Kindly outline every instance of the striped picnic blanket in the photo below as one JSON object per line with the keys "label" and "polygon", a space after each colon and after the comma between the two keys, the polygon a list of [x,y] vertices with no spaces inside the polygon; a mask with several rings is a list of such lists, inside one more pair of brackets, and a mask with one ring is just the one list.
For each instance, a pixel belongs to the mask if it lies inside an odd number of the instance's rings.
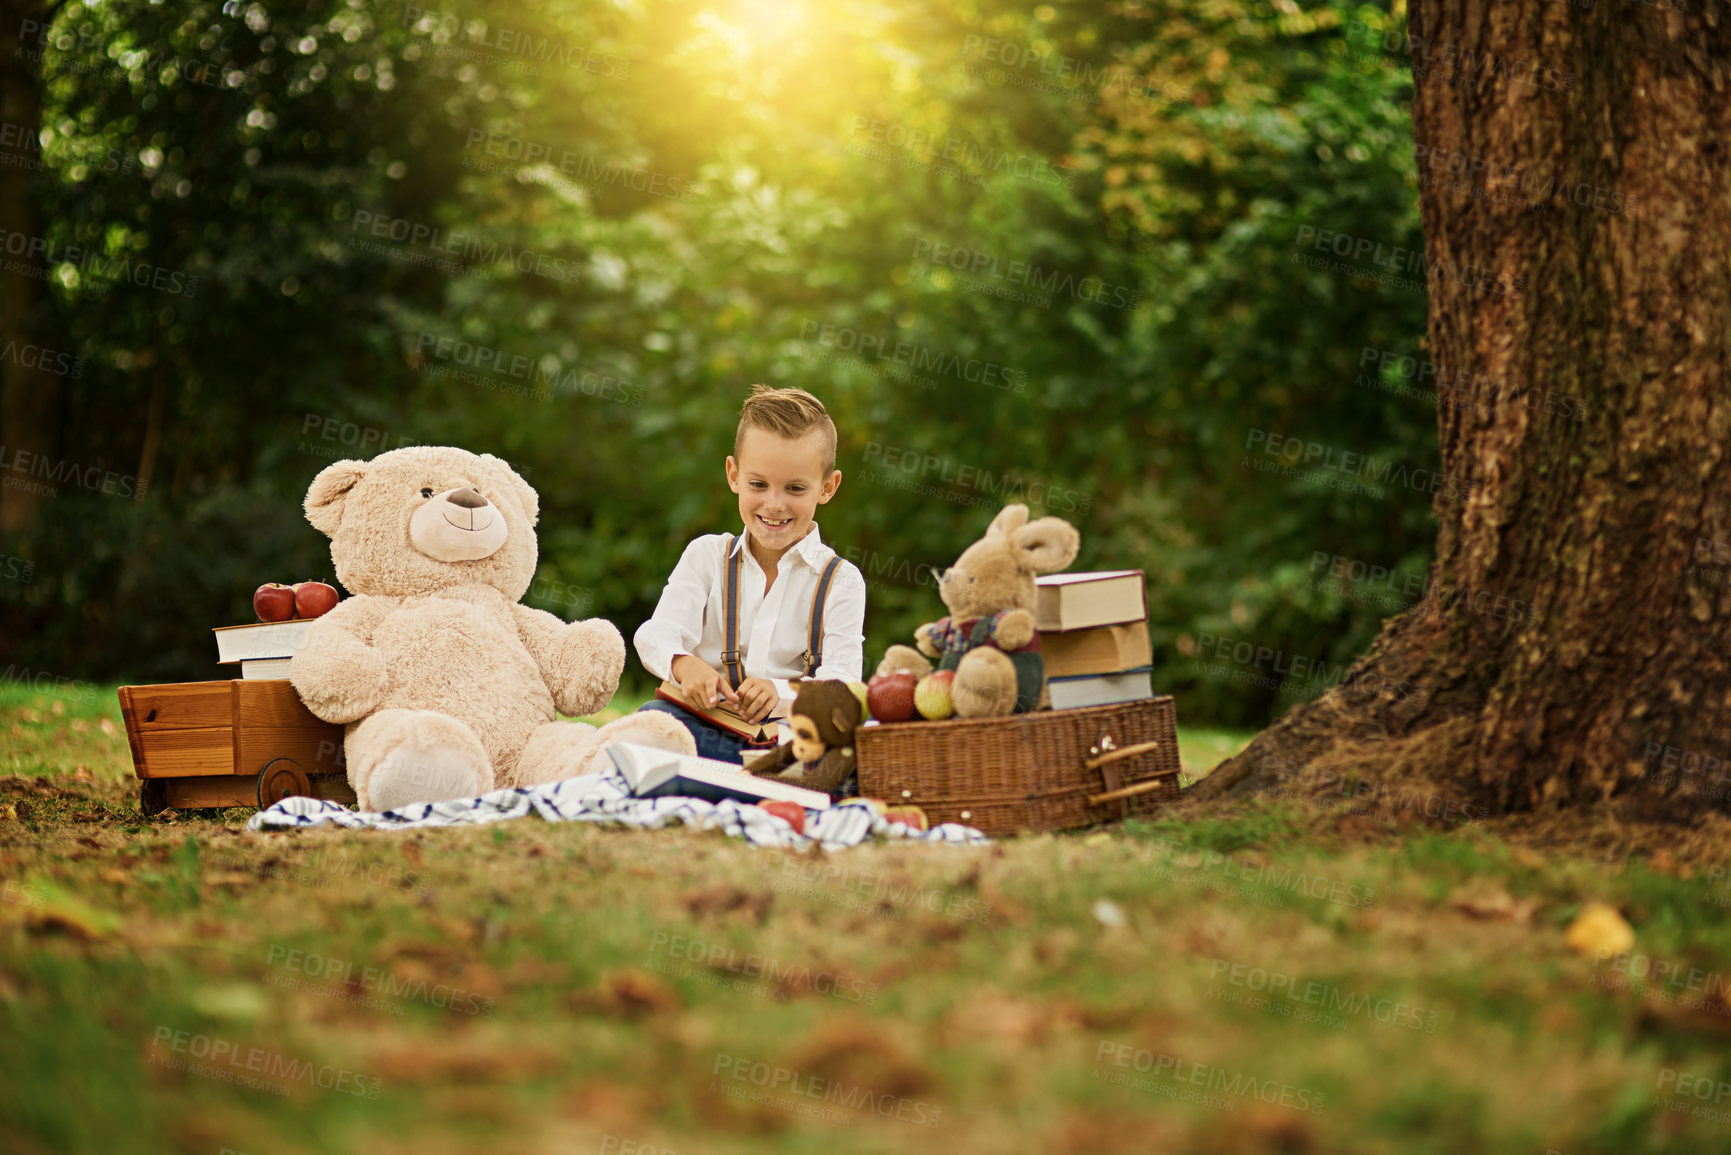
{"label": "striped picnic blanket", "polygon": [[536,814],[550,822],[583,821],[654,829],[675,822],[706,830],[717,829],[761,846],[799,850],[820,843],[825,850],[846,849],[875,837],[930,843],[974,845],[989,841],[979,830],[957,824],[943,824],[925,832],[887,821],[858,799],[848,799],[825,810],[808,810],[804,834],[796,833],[788,822],[756,806],[730,800],[717,803],[687,797],[633,798],[616,770],[531,787],[501,789],[477,797],[416,804],[385,812],[356,812],[337,802],[297,796],[286,798],[255,814],[247,823],[250,830],[326,826],[353,829],[399,830],[486,824]]}

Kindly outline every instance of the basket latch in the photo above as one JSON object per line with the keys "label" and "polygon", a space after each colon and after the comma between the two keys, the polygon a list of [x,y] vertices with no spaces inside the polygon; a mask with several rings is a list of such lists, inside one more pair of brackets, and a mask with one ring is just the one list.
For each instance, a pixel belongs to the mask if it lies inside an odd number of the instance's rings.
{"label": "basket latch", "polygon": [[1128,798],[1161,788],[1164,784],[1159,776],[1124,788],[1120,769],[1115,763],[1157,750],[1161,744],[1157,741],[1149,741],[1118,748],[1110,735],[1103,735],[1097,743],[1089,748],[1090,757],[1083,763],[1086,769],[1100,771],[1106,792],[1086,799],[1089,805],[1100,805],[1114,801],[1120,801],[1120,817],[1128,817]]}

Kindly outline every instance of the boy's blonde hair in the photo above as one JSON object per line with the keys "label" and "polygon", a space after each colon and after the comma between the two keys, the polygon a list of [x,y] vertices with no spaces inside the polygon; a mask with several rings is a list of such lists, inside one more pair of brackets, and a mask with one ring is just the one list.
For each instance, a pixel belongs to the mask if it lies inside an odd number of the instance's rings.
{"label": "boy's blonde hair", "polygon": [[822,432],[823,476],[827,477],[834,467],[837,442],[836,428],[822,403],[807,391],[796,388],[776,388],[763,384],[755,384],[742,406],[733,455],[738,458],[740,444],[746,429],[756,427],[796,441],[816,429]]}

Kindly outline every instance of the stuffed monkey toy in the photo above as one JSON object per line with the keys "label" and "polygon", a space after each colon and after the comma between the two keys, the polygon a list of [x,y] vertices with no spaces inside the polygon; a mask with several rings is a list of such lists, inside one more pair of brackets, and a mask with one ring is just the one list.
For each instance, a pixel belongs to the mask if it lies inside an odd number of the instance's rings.
{"label": "stuffed monkey toy", "polygon": [[853,735],[863,716],[858,698],[844,681],[835,680],[800,681],[788,721],[795,734],[792,739],[746,763],[751,773],[815,790],[837,793],[855,770]]}

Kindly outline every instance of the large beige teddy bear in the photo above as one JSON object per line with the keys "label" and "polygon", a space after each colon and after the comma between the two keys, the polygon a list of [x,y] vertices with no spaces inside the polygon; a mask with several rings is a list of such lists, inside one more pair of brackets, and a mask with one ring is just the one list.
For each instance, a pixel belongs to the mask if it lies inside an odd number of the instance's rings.
{"label": "large beige teddy bear", "polygon": [[618,629],[602,618],[570,623],[519,603],[537,568],[538,495],[504,460],[455,448],[411,447],[383,453],[369,462],[344,459],[318,473],[303,506],[309,521],[329,538],[337,578],[353,595],[312,625],[290,664],[290,680],[310,712],[345,727],[348,774],[362,810],[377,810],[552,781],[605,768],[604,744],[622,739],[695,754],[690,732],[665,713],[639,712],[600,728],[555,718],[592,713],[609,703],[624,665],[624,644]]}
{"label": "large beige teddy bear", "polygon": [[992,521],[983,538],[969,546],[939,579],[939,594],[951,615],[915,631],[917,647],[891,645],[876,672],[909,671],[921,676],[932,670],[930,659],[939,659],[941,668],[955,671],[951,694],[957,715],[964,717],[996,716],[1034,709],[1047,703],[1043,667],[1033,613],[1036,596],[1035,574],[1059,571],[1073,562],[1079,550],[1079,531],[1057,516],[1030,520],[1026,504],[1007,504]]}

